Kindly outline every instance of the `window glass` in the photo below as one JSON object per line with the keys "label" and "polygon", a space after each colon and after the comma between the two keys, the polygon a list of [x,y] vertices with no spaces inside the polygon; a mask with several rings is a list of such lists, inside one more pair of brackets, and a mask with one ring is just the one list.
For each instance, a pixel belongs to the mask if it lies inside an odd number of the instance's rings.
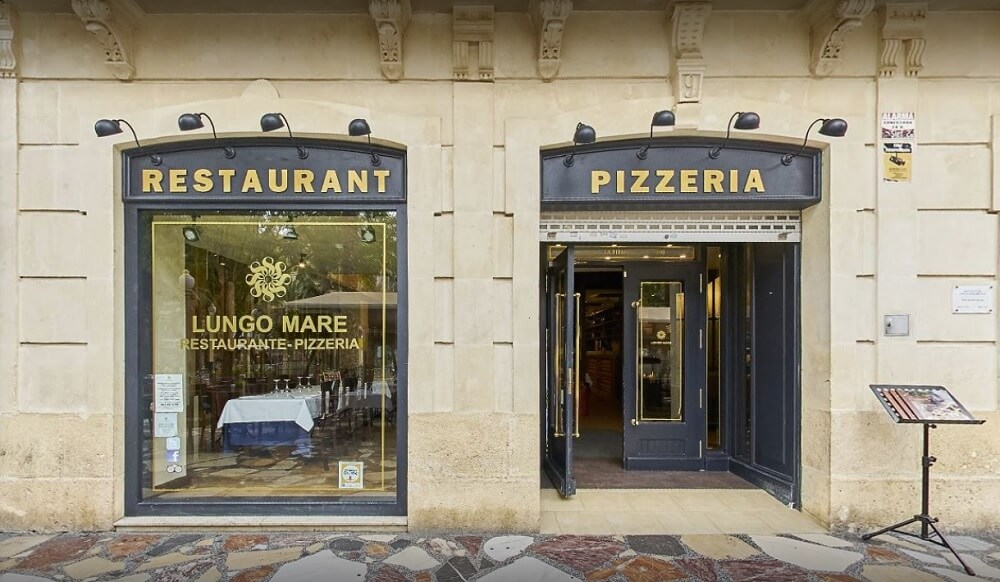
{"label": "window glass", "polygon": [[396,213],[376,212],[237,213],[155,214],[146,221],[151,239],[149,336],[151,346],[142,394],[142,410],[149,412],[142,424],[143,497],[147,499],[336,497],[396,497],[397,305]]}

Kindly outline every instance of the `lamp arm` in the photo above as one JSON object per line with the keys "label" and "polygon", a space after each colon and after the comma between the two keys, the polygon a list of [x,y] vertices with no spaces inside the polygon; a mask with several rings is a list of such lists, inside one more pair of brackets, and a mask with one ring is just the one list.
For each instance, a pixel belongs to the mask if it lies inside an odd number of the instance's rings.
{"label": "lamp arm", "polygon": [[212,119],[208,114],[204,113],[199,113],[198,115],[205,118],[209,121],[211,129],[213,133],[213,139],[218,140],[216,129],[214,123]]}
{"label": "lamp arm", "polygon": [[727,125],[727,132],[723,142],[721,145],[711,149],[709,154],[711,158],[716,159],[727,144],[730,137],[732,128],[733,122],[742,112],[736,112],[731,116]]}
{"label": "lamp arm", "polygon": [[804,151],[808,141],[808,137],[813,127],[818,123],[825,122],[825,119],[820,118],[811,123],[808,128],[802,143],[798,151],[794,154],[786,154],[782,156],[782,165],[790,165],[793,159],[800,156]]}
{"label": "lamp arm", "polygon": [[278,115],[283,121],[288,132],[290,138],[294,138],[292,131],[290,127],[290,124],[288,120],[283,114],[279,112]]}
{"label": "lamp arm", "polygon": [[134,140],[138,148],[142,148],[141,144],[138,139],[136,133],[131,125],[127,120],[121,119],[117,119],[116,122],[120,123],[124,123],[130,130],[133,135]]}

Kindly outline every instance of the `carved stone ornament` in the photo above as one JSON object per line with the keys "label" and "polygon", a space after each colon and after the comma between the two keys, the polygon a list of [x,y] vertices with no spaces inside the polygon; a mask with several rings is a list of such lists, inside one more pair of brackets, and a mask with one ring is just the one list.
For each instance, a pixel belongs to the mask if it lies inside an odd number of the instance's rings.
{"label": "carved stone ornament", "polygon": [[112,69],[116,78],[123,80],[131,80],[135,72],[131,54],[132,26],[125,15],[124,10],[112,5],[109,0],[72,0],[72,6],[75,12],[81,19],[85,25],[86,29],[94,35],[106,52],[106,62]]}
{"label": "carved stone ornament", "polygon": [[906,77],[916,77],[923,68],[922,57],[925,46],[924,34],[927,11],[927,2],[898,4],[894,3],[887,4],[880,10],[882,48],[879,66],[879,75],[884,78],[894,77],[899,70],[898,57],[901,50],[905,49],[903,68]]}
{"label": "carved stone ornament", "polygon": [[[494,77],[494,9],[492,5],[473,6],[463,5],[455,5],[453,15],[453,72],[455,80],[469,80],[492,81]],[[473,47],[478,54],[478,63],[469,63]]]}
{"label": "carved stone ornament", "polygon": [[16,69],[16,61],[13,44],[14,38],[14,31],[12,21],[12,8],[4,2],[0,0],[0,78],[15,77]]}
{"label": "carved stone ornament", "polygon": [[864,19],[874,9],[874,0],[811,0],[804,10],[810,23],[810,70],[814,75],[823,76],[831,74],[839,61],[841,52],[850,34],[862,25]]}
{"label": "carved stone ornament", "polygon": [[672,48],[671,78],[677,103],[699,103],[702,98],[702,83],[705,70],[705,61],[702,53],[703,33],[711,11],[711,2],[707,0],[698,1],[676,1],[669,4],[667,9],[672,25]]}
{"label": "carved stone ornament", "polygon": [[539,38],[538,61],[538,71],[543,80],[550,80],[556,76],[561,65],[561,47],[566,21],[572,9],[572,0],[532,0],[529,12],[534,27],[538,32]]}
{"label": "carved stone ornament", "polygon": [[403,39],[412,14],[410,0],[370,0],[370,14],[374,20],[379,44],[380,66],[383,76],[390,80],[399,80],[403,74]]}

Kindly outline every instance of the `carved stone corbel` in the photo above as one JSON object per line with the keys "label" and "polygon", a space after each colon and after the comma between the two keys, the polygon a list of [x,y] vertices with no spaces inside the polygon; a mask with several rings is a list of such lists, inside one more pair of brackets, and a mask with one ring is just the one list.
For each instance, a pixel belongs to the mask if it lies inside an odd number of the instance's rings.
{"label": "carved stone corbel", "polygon": [[671,78],[677,103],[700,103],[702,98],[702,83],[706,67],[702,51],[703,33],[712,8],[709,0],[672,1],[667,8],[672,25]]}
{"label": "carved stone corbel", "polygon": [[132,35],[136,13],[141,15],[141,10],[129,0],[72,0],[73,10],[83,22],[87,30],[95,36],[105,51],[106,55],[106,62],[112,69],[116,78],[123,80],[131,80],[135,72],[132,56]]}
{"label": "carved stone corbel", "polygon": [[566,21],[572,9],[572,0],[532,0],[528,10],[534,27],[538,32],[539,39],[538,58],[538,71],[543,80],[550,80],[556,76],[561,65],[561,47]]}
{"label": "carved stone corbel", "polygon": [[811,0],[804,9],[810,24],[810,70],[812,74],[823,77],[832,73],[836,64],[840,61],[840,54],[850,33],[861,26],[865,18],[874,9],[874,0]]}
{"label": "carved stone corbel", "polygon": [[[494,77],[494,7],[490,5],[473,6],[455,5],[453,13],[453,75],[456,80],[471,80],[492,81]],[[475,47],[478,57],[478,64],[472,66],[469,61],[470,48]]]}
{"label": "carved stone corbel", "polygon": [[16,74],[16,60],[13,43],[14,41],[14,34],[12,8],[4,2],[0,0],[0,78],[14,77]]}
{"label": "carved stone corbel", "polygon": [[410,0],[370,0],[369,6],[371,15],[374,20],[379,45],[380,65],[383,76],[390,80],[399,80],[403,74],[403,39],[412,14]]}
{"label": "carved stone corbel", "polygon": [[879,75],[884,78],[894,77],[898,70],[898,55],[901,49],[905,49],[903,68],[906,77],[916,77],[923,68],[922,57],[925,46],[924,34],[927,11],[927,2],[887,4],[880,10],[882,50],[879,67]]}

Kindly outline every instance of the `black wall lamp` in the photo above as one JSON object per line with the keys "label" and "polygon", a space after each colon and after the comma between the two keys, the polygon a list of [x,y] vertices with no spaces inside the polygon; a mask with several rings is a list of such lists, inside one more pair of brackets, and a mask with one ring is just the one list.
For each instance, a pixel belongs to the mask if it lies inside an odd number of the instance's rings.
{"label": "black wall lamp", "polygon": [[[286,127],[290,138],[295,140],[286,117],[281,113],[267,113],[262,116],[260,120],[261,129],[265,132],[273,131],[281,128]],[[302,146],[296,145],[299,159],[304,159],[308,158],[309,152]]]}
{"label": "black wall lamp", "polygon": [[847,134],[848,124],[844,119],[838,118],[832,118],[828,119],[820,118],[814,121],[808,128],[799,151],[794,154],[783,154],[781,161],[783,165],[790,166],[794,158],[800,156],[805,149],[809,134],[814,126],[818,123],[822,123],[818,133],[831,137],[842,137]]}
{"label": "black wall lamp", "polygon": [[358,118],[351,121],[348,128],[348,134],[353,137],[367,136],[368,144],[370,151],[370,158],[372,167],[381,165],[381,160],[371,143],[371,129],[367,121],[362,118]]}
{"label": "black wall lamp", "polygon": [[[201,118],[203,117],[209,121],[215,142],[219,141],[213,121],[209,115],[203,112],[201,113],[185,113],[179,116],[178,121],[178,126],[181,131],[189,131],[205,127]],[[226,159],[233,159],[236,155],[235,150],[229,146],[223,146]]]}
{"label": "black wall lamp", "polygon": [[755,130],[759,128],[760,122],[760,118],[758,114],[754,112],[736,112],[731,117],[727,125],[727,133],[722,145],[710,149],[709,154],[710,158],[717,159],[729,140],[732,129],[745,130]]}
{"label": "black wall lamp", "polygon": [[637,158],[641,160],[647,159],[649,149],[652,143],[654,127],[671,127],[675,125],[675,116],[673,112],[669,110],[662,110],[655,113],[652,118],[650,126],[650,134],[648,143],[636,153]]}
{"label": "black wall lamp", "polygon": [[[101,119],[96,122],[94,127],[97,137],[105,137],[122,133],[121,123],[123,123],[130,129],[137,147],[141,149],[142,147],[133,128],[130,123],[123,119],[111,120],[113,119]],[[151,162],[154,166],[158,166],[162,164],[162,157],[156,154],[151,154],[149,157]]]}
{"label": "black wall lamp", "polygon": [[588,144],[596,142],[596,133],[593,127],[583,123],[579,122],[576,127],[573,138],[573,150],[569,156],[564,157],[563,162],[564,166],[569,167],[573,166],[575,162],[576,149],[579,144]]}

